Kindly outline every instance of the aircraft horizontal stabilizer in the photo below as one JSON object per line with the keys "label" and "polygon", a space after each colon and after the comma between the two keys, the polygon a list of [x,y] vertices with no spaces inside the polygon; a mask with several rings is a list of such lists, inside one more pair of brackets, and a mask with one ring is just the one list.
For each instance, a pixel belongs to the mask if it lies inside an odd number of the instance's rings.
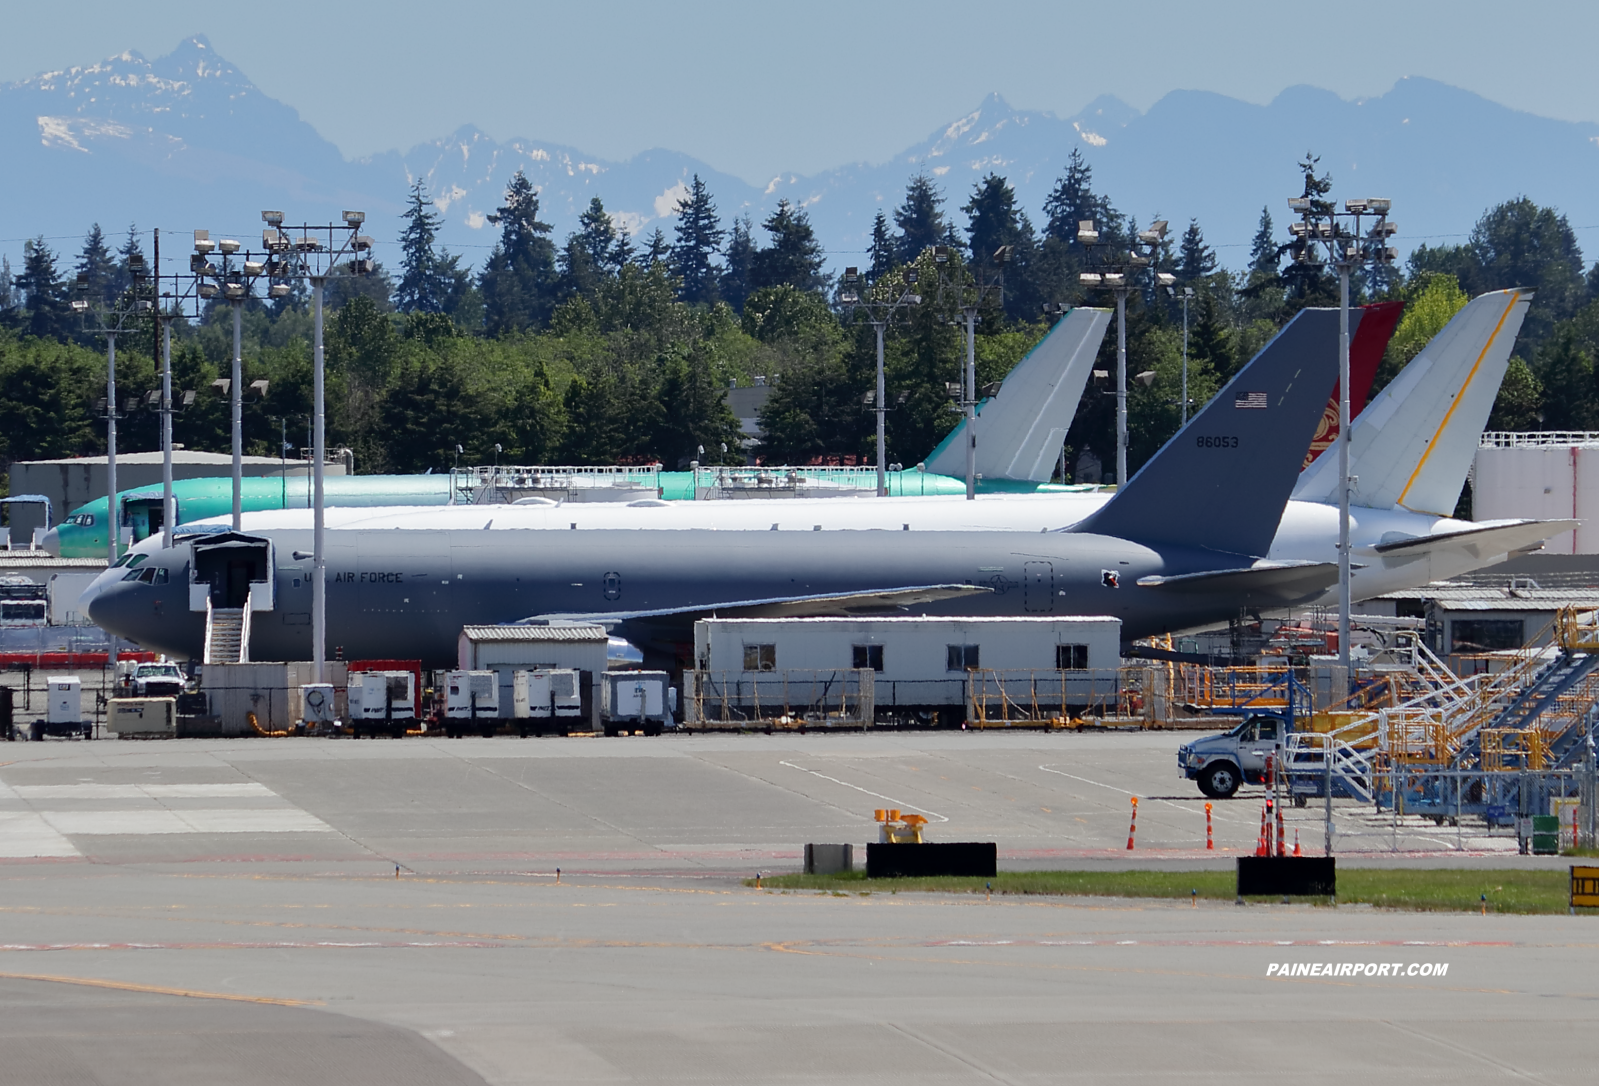
{"label": "aircraft horizontal stabilizer", "polygon": [[1139,587],[1158,589],[1167,592],[1189,594],[1234,594],[1243,606],[1279,606],[1296,604],[1315,598],[1339,579],[1337,563],[1313,563],[1263,562],[1249,567],[1167,576],[1152,576],[1141,578],[1136,582]]}
{"label": "aircraft horizontal stabilizer", "polygon": [[1540,548],[1544,541],[1558,534],[1574,529],[1580,522],[1573,520],[1526,520],[1468,528],[1463,530],[1394,540],[1377,544],[1370,548],[1370,552],[1384,559],[1390,565],[1424,556],[1439,557],[1445,554],[1458,554],[1481,560],[1498,555]]}
{"label": "aircraft horizontal stabilizer", "polygon": [[709,616],[749,618],[758,617],[794,617],[880,613],[933,602],[992,592],[989,586],[950,584],[893,588],[882,590],[731,601],[652,610],[600,612],[535,616],[522,620],[524,624],[545,621],[582,621],[611,626],[628,622],[660,620],[688,620]]}

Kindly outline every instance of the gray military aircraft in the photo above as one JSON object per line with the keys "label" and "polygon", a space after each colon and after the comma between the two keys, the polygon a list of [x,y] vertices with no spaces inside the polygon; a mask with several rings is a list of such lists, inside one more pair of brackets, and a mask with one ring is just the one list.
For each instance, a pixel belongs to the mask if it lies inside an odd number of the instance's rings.
{"label": "gray military aircraft", "polygon": [[[1028,536],[1012,532],[862,532],[591,530],[328,530],[328,645],[349,658],[421,658],[430,668],[451,664],[463,625],[566,620],[600,621],[663,663],[678,655],[698,617],[842,614],[903,610],[950,615],[1109,614],[1121,618],[1128,639],[1225,619],[1244,607],[1284,607],[1315,597],[1337,578],[1334,565],[1264,559],[1337,375],[1337,311],[1303,310],[1103,508],[1070,528]],[[165,551],[154,536],[99,579],[84,597],[91,619],[114,634],[177,657],[202,659],[209,628],[223,611],[241,611],[249,620],[249,660],[307,660],[311,651],[311,532],[278,530],[181,536]]]}

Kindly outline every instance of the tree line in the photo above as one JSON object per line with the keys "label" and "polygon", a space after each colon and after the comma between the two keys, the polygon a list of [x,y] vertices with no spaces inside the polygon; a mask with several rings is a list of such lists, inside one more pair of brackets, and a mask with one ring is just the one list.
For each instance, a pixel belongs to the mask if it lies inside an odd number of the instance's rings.
{"label": "tree line", "polygon": [[[329,442],[352,447],[362,472],[444,470],[456,461],[509,463],[742,462],[747,451],[770,463],[869,462],[874,459],[875,338],[863,315],[846,305],[804,208],[783,201],[757,226],[747,215],[724,217],[699,176],[686,185],[671,226],[635,239],[596,195],[563,243],[541,218],[539,194],[520,172],[489,219],[498,242],[476,270],[438,244],[441,219],[423,181],[412,184],[398,228],[394,270],[330,281],[327,337]],[[1090,166],[1074,151],[1034,221],[1002,175],[979,180],[957,209],[926,173],[910,177],[899,205],[878,212],[858,267],[858,292],[903,290],[913,269],[922,304],[903,310],[887,334],[888,459],[911,465],[923,459],[956,422],[948,388],[963,370],[964,334],[953,321],[961,301],[979,297],[976,355],[980,385],[998,381],[1044,335],[1060,306],[1109,303],[1079,281],[1094,259],[1077,240],[1079,222],[1094,220],[1104,250],[1124,252],[1141,225],[1095,188]],[[1403,297],[1410,304],[1377,380],[1384,384],[1474,293],[1513,285],[1537,291],[1490,427],[1599,429],[1599,265],[1586,270],[1572,228],[1560,212],[1518,197],[1488,209],[1460,245],[1418,246],[1404,267],[1355,278],[1356,301]],[[1188,312],[1189,397],[1204,402],[1301,307],[1336,303],[1336,279],[1324,268],[1295,263],[1266,208],[1243,268],[1224,269],[1195,219],[1165,237],[1157,265],[1177,277],[1176,291],[1145,289],[1128,302],[1130,388],[1130,465],[1135,469],[1176,431],[1181,417],[1182,288],[1195,290]],[[110,305],[128,290],[143,238],[133,226],[119,242],[94,225],[71,263],[40,238],[25,243],[20,269],[0,260],[0,461],[103,453],[104,339],[84,329],[72,298]],[[310,413],[311,321],[305,291],[245,304],[245,383],[267,379],[267,393],[245,404],[246,449],[254,455],[300,454]],[[228,448],[227,404],[210,389],[232,357],[228,306],[212,303],[197,319],[174,322],[174,384],[199,396],[174,422],[175,440],[192,449]],[[1084,451],[1108,461],[1115,448],[1112,385],[1091,382],[1066,441],[1067,477]],[[132,398],[158,386],[150,321],[118,338],[119,388]],[[774,387],[760,415],[760,445],[748,445],[727,405],[726,389],[762,378]],[[157,415],[136,406],[118,423],[121,449],[157,448]],[[1301,164],[1307,193],[1329,191],[1332,182],[1309,155]],[[1114,336],[1108,337],[1096,369],[1114,373]]]}

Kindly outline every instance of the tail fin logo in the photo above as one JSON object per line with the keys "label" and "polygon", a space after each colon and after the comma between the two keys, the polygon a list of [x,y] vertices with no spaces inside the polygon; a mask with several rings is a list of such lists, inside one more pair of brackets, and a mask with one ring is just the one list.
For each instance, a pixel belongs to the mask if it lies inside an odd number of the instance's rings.
{"label": "tail fin logo", "polygon": [[1268,394],[1264,392],[1237,392],[1235,396],[1234,405],[1236,409],[1268,409]]}

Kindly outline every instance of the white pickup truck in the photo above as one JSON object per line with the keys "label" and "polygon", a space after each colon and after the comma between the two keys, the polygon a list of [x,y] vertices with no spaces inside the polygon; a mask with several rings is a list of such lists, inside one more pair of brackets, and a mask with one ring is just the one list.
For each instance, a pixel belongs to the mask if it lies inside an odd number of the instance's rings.
{"label": "white pickup truck", "polygon": [[1197,782],[1202,793],[1211,798],[1231,798],[1243,783],[1264,783],[1267,757],[1279,754],[1288,730],[1287,722],[1277,715],[1257,713],[1249,716],[1232,730],[1193,741],[1180,747],[1177,756],[1180,776]]}

